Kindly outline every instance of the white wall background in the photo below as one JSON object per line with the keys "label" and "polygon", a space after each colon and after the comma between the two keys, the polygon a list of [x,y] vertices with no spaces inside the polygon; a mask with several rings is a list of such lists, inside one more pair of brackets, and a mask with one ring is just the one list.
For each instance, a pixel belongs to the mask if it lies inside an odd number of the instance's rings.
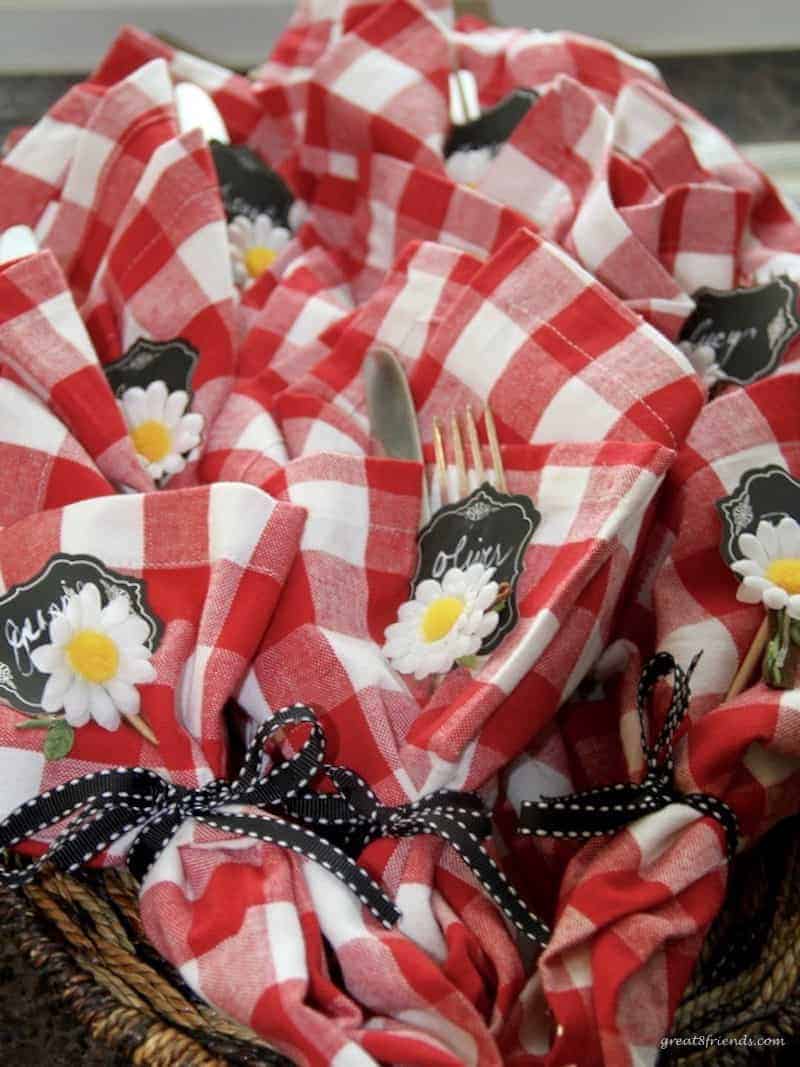
{"label": "white wall background", "polygon": [[[147,0],[0,0],[0,71],[79,71],[91,68],[118,27],[128,21],[179,39],[190,47],[229,64],[246,67],[262,60],[293,7],[291,0]],[[493,9],[498,23],[532,25],[545,29],[568,28],[603,37],[632,49],[657,53],[800,47],[800,2],[793,0],[646,0],[494,0]]]}

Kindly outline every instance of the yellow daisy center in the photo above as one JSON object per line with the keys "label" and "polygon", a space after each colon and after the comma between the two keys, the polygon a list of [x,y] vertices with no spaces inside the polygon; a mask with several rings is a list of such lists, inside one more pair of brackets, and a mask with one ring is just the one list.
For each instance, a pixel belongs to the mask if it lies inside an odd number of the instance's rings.
{"label": "yellow daisy center", "polygon": [[421,625],[423,638],[426,643],[432,643],[441,639],[449,633],[463,612],[464,604],[462,600],[456,597],[449,596],[435,600],[428,606],[423,616]]}
{"label": "yellow daisy center", "polygon": [[168,455],[171,449],[172,440],[169,428],[162,422],[158,420],[146,420],[131,430],[131,437],[136,451],[150,462],[159,462]]}
{"label": "yellow daisy center", "polygon": [[271,267],[277,258],[278,253],[274,250],[263,246],[254,246],[247,250],[244,256],[245,266],[250,277],[254,279],[258,278]]}
{"label": "yellow daisy center", "polygon": [[115,642],[104,633],[93,630],[82,630],[75,635],[66,647],[66,655],[73,672],[89,682],[99,684],[107,682],[116,675],[119,665],[119,653]]}
{"label": "yellow daisy center", "polygon": [[785,590],[788,594],[793,595],[800,593],[800,558],[781,558],[772,561],[766,571],[766,577],[776,585]]}

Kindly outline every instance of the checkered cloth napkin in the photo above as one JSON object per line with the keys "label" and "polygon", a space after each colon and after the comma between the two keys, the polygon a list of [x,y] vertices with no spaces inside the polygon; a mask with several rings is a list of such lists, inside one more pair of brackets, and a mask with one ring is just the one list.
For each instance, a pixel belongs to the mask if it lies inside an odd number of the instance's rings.
{"label": "checkered cloth napkin", "polygon": [[673,339],[694,305],[691,296],[701,286],[729,288],[783,269],[800,247],[800,229],[775,188],[717,129],[664,91],[654,68],[601,43],[579,38],[483,28],[477,32],[453,33],[408,0],[360,9],[320,59],[309,81],[307,116],[296,181],[308,197],[317,176],[335,174],[342,185],[351,177],[361,153],[385,153],[439,173],[444,169],[443,146],[450,129],[448,75],[455,63],[476,76],[482,105],[491,105],[519,86],[535,87],[542,95],[474,182],[479,192],[520,212],[549,236],[563,243],[591,272]]}
{"label": "checkered cloth napkin", "polygon": [[[796,691],[771,689],[759,680],[737,698],[725,701],[725,693],[762,620],[764,608],[737,601],[738,580],[720,555],[721,527],[715,502],[735,491],[746,472],[773,464],[797,478],[800,464],[790,412],[800,392],[800,379],[790,366],[774,378],[715,398],[701,413],[668,474],[617,633],[616,667],[562,708],[550,733],[544,732],[512,768],[500,792],[515,809],[533,794],[559,795],[612,782],[640,779],[644,772],[636,709],[636,692],[643,661],[657,649],[669,652],[686,668],[697,651],[704,651],[691,679],[690,723],[676,750],[676,784],[682,793],[707,793],[721,798],[735,810],[745,848],[780,819],[797,812],[800,751],[796,721]],[[727,880],[725,841],[720,825],[683,805],[674,804],[637,821],[611,839],[599,839],[584,846],[517,843],[507,868],[522,891],[541,867],[559,872],[560,886],[553,936],[539,963],[539,983],[531,991],[534,1006],[543,992],[558,1028],[547,1063],[633,1064],[654,1058],[692,971],[706,932],[723,903]],[[514,818],[498,820],[513,834]]]}
{"label": "checkered cloth napkin", "polygon": [[[645,535],[650,505],[662,475],[700,408],[701,392],[681,354],[628,311],[556,248],[522,231],[487,261],[432,242],[410,246],[377,293],[342,326],[331,356],[259,412],[256,381],[233,395],[252,404],[253,422],[238,426],[249,447],[211,455],[279,498],[303,505],[309,514],[298,559],[272,625],[238,699],[257,722],[298,693],[322,712],[332,757],[356,767],[385,803],[400,803],[439,787],[496,789],[495,775],[540,733],[604,647],[633,557]],[[371,450],[359,375],[365,353],[375,344],[391,344],[406,365],[427,439],[433,414],[471,401],[478,412],[488,399],[498,422],[511,491],[529,493],[544,517],[528,551],[520,598],[523,621],[475,677],[456,671],[437,690],[394,674],[379,651],[383,630],[408,594],[420,516],[419,466],[365,457]],[[520,1040],[514,1004],[521,991],[521,962],[489,903],[448,852],[433,842],[375,843],[362,859],[386,883],[405,915],[400,928],[410,960],[424,948],[459,990],[456,1004],[479,982],[486,997],[485,975],[466,968],[449,945],[471,943],[469,957],[494,959],[494,969],[515,977],[495,994],[493,1031],[505,1052],[478,1053],[475,1062],[500,1062]],[[319,952],[297,934],[270,943],[269,962],[253,963],[264,984],[258,998],[243,1006],[218,971],[223,948],[213,935],[198,948],[157,919],[164,900],[154,891],[148,922],[161,951],[182,967],[198,990],[298,1056],[303,1000],[319,980],[310,962]],[[326,936],[333,939],[349,993],[394,1028],[396,1008],[360,977],[385,935],[365,918],[342,934],[340,894],[313,893],[313,903]],[[297,867],[308,877],[311,865],[283,857],[286,876],[256,893],[259,902],[296,913],[290,928],[317,938],[307,904]],[[198,880],[189,863],[169,879],[170,908],[180,908],[183,929],[204,924],[202,916],[218,907],[215,880]],[[257,427],[273,438],[280,424],[294,460],[280,467],[259,458]],[[435,1020],[416,1026],[441,1032],[442,1002],[425,969],[413,988]],[[226,927],[225,954],[253,935],[249,912]],[[554,885],[532,891],[530,900],[552,907]],[[391,984],[405,996],[417,963]],[[220,886],[233,859],[220,853]],[[448,1030],[452,1057],[465,1039]],[[412,1056],[412,1037],[397,1056]],[[605,413],[599,422],[585,421],[592,411]],[[266,858],[247,861],[267,870]],[[492,361],[477,358],[488,346]]]}
{"label": "checkered cloth napkin", "polygon": [[[302,506],[308,512],[301,547],[271,625],[238,696],[239,704],[258,722],[291,699],[305,701],[317,710],[328,738],[328,759],[345,762],[365,777],[383,804],[402,804],[441,787],[493,790],[493,776],[540,730],[579,676],[585,650],[603,642],[646,512],[672,453],[655,442],[599,442],[507,447],[503,456],[511,492],[529,492],[545,518],[527,551],[518,595],[521,623],[475,675],[463,669],[450,674],[438,688],[396,675],[380,651],[384,630],[408,595],[421,509],[420,467],[413,463],[328,453],[294,460],[268,478],[264,487],[277,498]],[[388,889],[404,915],[396,932],[385,932],[350,894],[308,862],[268,846],[232,851],[201,836],[183,842],[178,867],[171,853],[143,888],[143,913],[150,937],[200,993],[296,1057],[323,1064],[352,1040],[380,1061],[430,1063],[434,1053],[444,1063],[466,1063],[502,1063],[498,1041],[523,982],[522,960],[494,905],[442,843],[428,838],[374,843],[359,859]],[[247,886],[247,907],[227,911],[227,922],[210,924],[232,879]],[[320,939],[324,935],[333,948],[347,994],[332,994]],[[225,961],[244,956],[253,980],[245,997]]]}
{"label": "checkered cloth napkin", "polygon": [[[107,376],[138,341],[167,342],[177,339],[192,352],[191,382],[176,384],[190,391],[191,411],[201,415],[206,432],[222,405],[234,377],[236,353],[236,306],[226,229],[213,162],[199,131],[165,139],[146,159],[121,211],[117,202],[110,230],[99,223],[88,228],[100,241],[102,256],[93,240],[77,241],[72,276],[91,276],[91,284],[82,303],[50,250],[0,267],[0,362],[4,371],[34,391],[62,420],[112,482],[145,491],[154,488],[153,476],[140,463]],[[99,171],[93,204],[107,207],[117,185],[116,171],[127,172],[123,161],[117,167]],[[86,131],[72,163],[85,174],[92,143]],[[69,230],[70,210],[62,198],[51,220],[56,231],[62,219]],[[172,484],[188,484],[194,479],[192,461]],[[158,62],[142,69],[157,73]]]}
{"label": "checkered cloth napkin", "polygon": [[[236,691],[264,633],[297,549],[304,518],[302,510],[273,500],[254,487],[224,484],[157,494],[99,495],[21,518],[0,530],[0,564],[5,618],[0,686],[0,807],[4,816],[14,807],[70,779],[105,767],[144,766],[183,786],[198,787],[227,772],[228,743],[222,709]],[[101,725],[102,709],[74,729],[74,745],[66,757],[48,760],[43,753],[44,730],[19,728],[28,721],[11,693],[25,693],[26,706],[36,699],[20,679],[44,681],[48,670],[36,661],[35,650],[64,636],[53,630],[51,604],[63,609],[78,635],[70,592],[90,585],[113,600],[115,584],[126,591],[131,615],[139,615],[138,622],[106,607],[103,615],[84,615],[85,626],[109,634],[118,650],[112,665],[118,676],[107,682],[115,701],[121,684],[134,682],[141,699],[141,712],[159,740],[157,748],[124,723],[114,732]],[[37,413],[39,429],[49,424],[51,446],[48,495],[51,501],[60,481],[62,498],[74,491],[73,474],[77,469],[91,494],[104,489],[88,483],[88,464],[64,433],[60,447],[51,415]],[[141,672],[136,663],[144,657],[142,618],[160,635],[149,644],[153,672]],[[88,562],[96,580],[90,582],[84,568],[74,586],[70,577],[77,558]],[[33,472],[34,463],[25,445],[24,478]],[[55,568],[56,586],[39,579]],[[35,843],[52,839],[52,830],[36,834]],[[122,846],[119,842],[106,858],[118,861]],[[4,401],[17,388],[3,382]],[[4,453],[12,445],[4,423]]]}

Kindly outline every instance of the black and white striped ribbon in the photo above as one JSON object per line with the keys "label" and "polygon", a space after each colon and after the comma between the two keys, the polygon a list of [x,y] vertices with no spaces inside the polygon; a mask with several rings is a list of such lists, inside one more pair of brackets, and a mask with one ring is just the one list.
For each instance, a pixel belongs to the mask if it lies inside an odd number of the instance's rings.
{"label": "black and white striped ribbon", "polygon": [[[687,712],[690,696],[690,680],[701,654],[697,654],[685,672],[669,653],[660,652],[644,665],[637,692],[637,706],[639,717],[642,749],[646,759],[647,773],[640,784],[622,783],[556,797],[524,802],[521,809],[518,832],[522,834],[576,839],[612,834],[641,817],[675,803],[685,804],[718,821],[725,830],[729,860],[735,854],[738,843],[738,821],[732,809],[717,797],[699,793],[681,794],[674,785],[673,741],[676,733]],[[647,709],[657,682],[670,674],[674,677],[672,697],[664,724],[654,743],[650,745]]]}

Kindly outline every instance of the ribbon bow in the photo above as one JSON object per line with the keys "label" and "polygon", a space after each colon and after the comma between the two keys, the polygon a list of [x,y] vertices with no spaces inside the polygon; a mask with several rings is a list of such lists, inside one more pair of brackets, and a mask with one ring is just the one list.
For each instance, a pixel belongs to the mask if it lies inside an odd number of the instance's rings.
{"label": "ribbon bow", "polygon": [[[685,804],[716,820],[725,828],[728,858],[735,854],[738,842],[738,821],[732,809],[717,797],[701,793],[681,794],[673,783],[674,768],[673,745],[675,735],[686,714],[690,696],[690,679],[702,653],[696,655],[685,673],[669,653],[659,652],[644,665],[637,692],[637,706],[640,725],[642,749],[646,759],[647,773],[640,784],[622,783],[570,794],[566,796],[523,802],[518,833],[528,835],[581,838],[611,834],[646,814],[659,810],[672,803]],[[647,707],[657,682],[669,674],[673,674],[673,692],[665,722],[655,742],[649,743]]]}
{"label": "ribbon bow", "polygon": [[[345,851],[316,832],[287,820],[282,815],[307,820],[317,801],[327,811],[326,797],[303,792],[324,765],[325,737],[312,710],[299,704],[281,710],[259,729],[235,781],[216,779],[197,789],[189,789],[166,781],[153,771],[138,767],[95,772],[70,781],[19,806],[0,824],[0,849],[10,848],[78,812],[76,817],[38,860],[21,870],[0,869],[0,883],[14,888],[32,881],[46,861],[63,871],[74,872],[127,833],[138,831],[125,859],[130,870],[141,882],[184,820],[190,818],[220,830],[278,845],[316,861],[347,885],[387,929],[396,923],[401,914],[377,884]],[[307,723],[311,728],[308,738],[296,754],[263,774],[263,745],[284,728]],[[233,811],[231,805],[258,806],[264,813]]]}
{"label": "ribbon bow", "polygon": [[373,792],[355,772],[345,767],[326,767],[326,773],[339,790],[339,794],[329,799],[335,807],[335,819],[344,827],[347,846],[357,854],[372,841],[382,837],[437,836],[454,848],[486,892],[520,932],[545,946],[551,933],[545,923],[525,907],[482,843],[491,833],[491,821],[480,798],[475,794],[442,789],[409,803],[393,807],[380,804]]}

